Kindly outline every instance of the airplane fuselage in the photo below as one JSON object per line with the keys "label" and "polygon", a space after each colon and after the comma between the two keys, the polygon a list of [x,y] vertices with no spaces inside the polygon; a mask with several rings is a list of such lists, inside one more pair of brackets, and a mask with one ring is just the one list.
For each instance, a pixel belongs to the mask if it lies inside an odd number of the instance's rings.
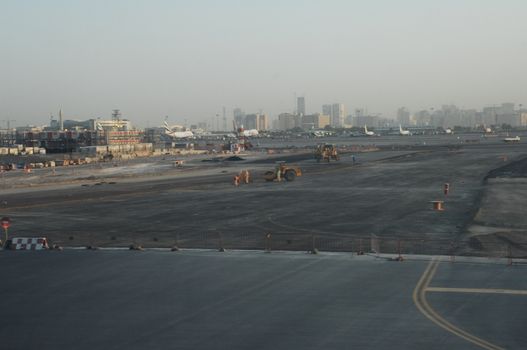
{"label": "airplane fuselage", "polygon": [[411,136],[411,132],[407,130],[403,130],[401,124],[399,127],[399,134],[403,136]]}
{"label": "airplane fuselage", "polygon": [[520,137],[518,136],[514,137],[509,137],[504,139],[503,141],[507,143],[515,143],[520,142]]}

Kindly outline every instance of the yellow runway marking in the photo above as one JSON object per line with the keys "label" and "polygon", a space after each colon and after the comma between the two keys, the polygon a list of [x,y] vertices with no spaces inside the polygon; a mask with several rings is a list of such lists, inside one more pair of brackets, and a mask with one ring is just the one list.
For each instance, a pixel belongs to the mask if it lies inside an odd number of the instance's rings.
{"label": "yellow runway marking", "polygon": [[427,287],[425,292],[436,292],[459,293],[470,293],[493,294],[499,294],[522,295],[527,295],[527,290],[522,290],[500,289],[493,289],[471,288],[455,288],[433,287]]}
{"label": "yellow runway marking", "polygon": [[463,330],[447,321],[441,316],[431,307],[426,299],[426,293],[430,287],[428,287],[438,267],[439,263],[438,258],[432,260],[419,280],[413,292],[413,300],[416,306],[419,310],[422,313],[430,320],[440,327],[453,334],[485,349],[490,350],[504,350],[502,348]]}

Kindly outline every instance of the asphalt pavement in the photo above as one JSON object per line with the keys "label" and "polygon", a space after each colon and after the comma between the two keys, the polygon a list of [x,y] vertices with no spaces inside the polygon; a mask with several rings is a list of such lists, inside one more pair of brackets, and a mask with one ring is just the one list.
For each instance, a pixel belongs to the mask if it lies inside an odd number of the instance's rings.
{"label": "asphalt pavement", "polygon": [[[427,292],[426,296],[433,310],[452,324],[453,329],[444,329],[418,309],[413,295],[430,263],[426,260],[398,262],[348,254],[324,254],[243,252],[185,251],[95,251],[67,250],[62,252],[0,252],[2,282],[0,286],[0,336],[2,349],[348,349],[479,349],[478,345],[456,334],[454,330],[462,330],[496,348],[524,349],[527,339],[523,326],[527,320],[527,295],[437,292]],[[517,265],[510,267],[500,264],[443,261],[426,287],[447,287],[525,290],[525,266]]]}

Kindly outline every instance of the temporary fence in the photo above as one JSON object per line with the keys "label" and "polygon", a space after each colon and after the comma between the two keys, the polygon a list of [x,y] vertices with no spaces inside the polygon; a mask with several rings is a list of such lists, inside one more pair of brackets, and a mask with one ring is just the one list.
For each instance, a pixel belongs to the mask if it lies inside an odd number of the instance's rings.
{"label": "temporary fence", "polygon": [[[419,237],[413,237],[403,236],[399,237],[370,234],[366,235],[322,234],[297,233],[293,232],[255,233],[229,233],[212,231],[200,233],[177,233],[173,235],[173,239],[170,244],[179,248],[193,248],[227,250],[260,250],[271,251],[276,250],[318,252],[343,252],[378,255],[390,254],[399,256],[408,255],[440,255],[449,256],[453,259],[457,256],[470,256],[496,258],[527,258],[527,244],[515,243],[508,241],[497,241],[483,242],[474,238],[462,240],[454,239],[435,238],[432,234]],[[164,238],[158,242],[143,240],[133,241],[146,247],[162,244],[166,246],[167,242]]]}
{"label": "temporary fence", "polygon": [[374,254],[404,254],[451,255],[468,255],[502,257],[510,255],[517,257],[527,257],[527,244],[513,244],[509,242],[491,242],[483,243],[475,239],[461,240],[454,240],[423,237],[395,237],[372,235],[329,235],[283,232],[256,234],[234,234],[218,232],[209,232],[198,234],[177,234],[177,246],[192,248],[256,249],[285,250],[294,250],[369,253]]}
{"label": "temporary fence", "polygon": [[500,259],[527,259],[527,243],[515,243],[504,238],[494,237],[490,239],[484,236],[465,239],[458,239],[436,238],[439,236],[444,237],[448,234],[423,234],[411,236],[410,234],[395,236],[368,234],[329,234],[298,232],[231,232],[207,231],[205,232],[181,232],[156,234],[136,234],[128,232],[127,236],[108,236],[106,240],[99,234],[95,235],[89,234],[68,237],[68,241],[53,241],[61,245],[68,246],[115,247],[124,247],[131,246],[149,248],[206,249],[221,250],[258,250],[271,252],[278,250],[286,251],[325,252],[344,252],[362,255],[388,256],[403,257],[411,255],[437,255],[448,256],[453,260],[458,256],[484,257]]}

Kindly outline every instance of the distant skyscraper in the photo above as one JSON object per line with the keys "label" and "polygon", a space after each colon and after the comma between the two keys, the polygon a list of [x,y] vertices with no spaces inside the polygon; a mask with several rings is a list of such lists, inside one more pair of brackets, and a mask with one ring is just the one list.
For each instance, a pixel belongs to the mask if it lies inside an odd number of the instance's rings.
{"label": "distant skyscraper", "polygon": [[296,127],[300,127],[300,117],[297,115],[295,115],[287,113],[283,113],[278,116],[278,129],[283,130],[285,130],[292,129]]}
{"label": "distant skyscraper", "polygon": [[297,114],[300,115],[304,115],[306,114],[305,103],[305,97],[298,97],[297,100]]}
{"label": "distant skyscraper", "polygon": [[332,106],[330,104],[326,104],[322,106],[322,114],[324,115],[331,116],[332,114]]}
{"label": "distant skyscraper", "polygon": [[305,130],[317,129],[321,129],[325,127],[330,124],[330,116],[317,113],[315,114],[302,116],[301,121],[301,127]]}
{"label": "distant skyscraper", "polygon": [[62,109],[59,109],[59,130],[64,130],[64,125],[63,120]]}
{"label": "distant skyscraper", "polygon": [[258,130],[268,130],[269,128],[269,118],[267,114],[259,114],[258,117]]}
{"label": "distant skyscraper", "polygon": [[322,106],[322,114],[330,116],[330,123],[331,127],[343,127],[344,125],[345,111],[344,104],[335,103],[333,104],[326,104]]}
{"label": "distant skyscraper", "polygon": [[335,103],[332,105],[331,112],[331,126],[336,127],[343,127],[344,125],[345,111],[344,105],[339,103]]}
{"label": "distant skyscraper", "polygon": [[360,127],[365,127],[363,126],[371,127],[375,127],[379,126],[379,117],[377,116],[372,116],[358,115],[352,117],[352,125],[354,125]]}
{"label": "distant skyscraper", "polygon": [[248,130],[251,129],[258,129],[258,114],[249,114],[245,116],[245,121],[244,128]]}
{"label": "distant skyscraper", "polygon": [[238,128],[245,124],[245,113],[239,108],[234,108],[233,111],[233,115],[234,121]]}
{"label": "distant skyscraper", "polygon": [[223,127],[223,131],[227,131],[227,122],[226,113],[226,109],[227,108],[223,107],[222,112]]}
{"label": "distant skyscraper", "polygon": [[397,121],[402,125],[410,125],[410,112],[404,107],[402,107],[397,110]]}
{"label": "distant skyscraper", "polygon": [[252,129],[263,130],[268,130],[269,128],[269,119],[267,115],[268,114],[263,114],[258,113],[254,114],[248,114],[244,116],[244,123],[243,125],[246,130]]}

